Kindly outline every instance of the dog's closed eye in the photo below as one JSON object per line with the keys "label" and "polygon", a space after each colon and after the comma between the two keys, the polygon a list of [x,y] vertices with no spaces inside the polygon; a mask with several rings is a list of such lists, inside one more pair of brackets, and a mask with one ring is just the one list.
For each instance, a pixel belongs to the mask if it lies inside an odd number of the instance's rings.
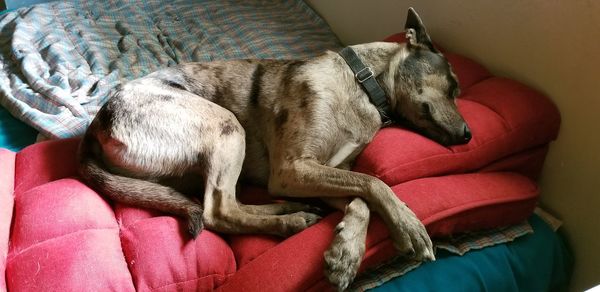
{"label": "dog's closed eye", "polygon": [[428,116],[432,113],[431,112],[430,104],[426,102],[422,102],[424,103],[421,103],[421,114],[424,116]]}

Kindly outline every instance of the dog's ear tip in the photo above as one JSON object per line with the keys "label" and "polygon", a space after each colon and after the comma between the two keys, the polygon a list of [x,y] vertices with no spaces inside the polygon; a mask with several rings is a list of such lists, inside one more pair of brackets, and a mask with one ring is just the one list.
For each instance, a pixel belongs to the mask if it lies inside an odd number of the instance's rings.
{"label": "dog's ear tip", "polygon": [[418,46],[428,48],[433,51],[435,50],[431,42],[431,40],[421,19],[413,7],[408,7],[408,14],[406,20],[405,28],[406,36],[409,46]]}
{"label": "dog's ear tip", "polygon": [[421,26],[422,24],[420,20],[420,18],[416,11],[413,7],[409,7],[408,10],[405,26],[405,29],[412,28],[417,28]]}

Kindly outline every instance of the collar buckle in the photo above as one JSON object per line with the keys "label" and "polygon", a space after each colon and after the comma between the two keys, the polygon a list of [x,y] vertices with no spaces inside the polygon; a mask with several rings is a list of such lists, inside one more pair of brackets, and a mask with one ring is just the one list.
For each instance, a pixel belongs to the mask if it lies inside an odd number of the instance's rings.
{"label": "collar buckle", "polygon": [[357,72],[355,75],[356,80],[361,84],[370,78],[371,78],[375,75],[370,67],[364,67],[364,68]]}
{"label": "collar buckle", "polygon": [[365,65],[355,51],[350,47],[346,47],[339,52],[339,54],[344,60],[354,74],[355,79],[360,85],[360,86],[367,95],[370,101],[376,108],[379,112],[383,127],[386,126],[392,122],[391,118],[391,108],[386,93],[376,79],[373,71],[371,67]]}

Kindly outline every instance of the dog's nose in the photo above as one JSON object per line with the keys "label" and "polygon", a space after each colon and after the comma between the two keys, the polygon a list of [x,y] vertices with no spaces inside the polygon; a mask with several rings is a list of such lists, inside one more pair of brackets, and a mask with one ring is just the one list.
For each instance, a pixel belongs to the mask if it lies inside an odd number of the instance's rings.
{"label": "dog's nose", "polygon": [[464,124],[463,133],[463,138],[464,143],[467,143],[471,140],[472,136],[472,135],[468,126],[466,125],[468,124]]}

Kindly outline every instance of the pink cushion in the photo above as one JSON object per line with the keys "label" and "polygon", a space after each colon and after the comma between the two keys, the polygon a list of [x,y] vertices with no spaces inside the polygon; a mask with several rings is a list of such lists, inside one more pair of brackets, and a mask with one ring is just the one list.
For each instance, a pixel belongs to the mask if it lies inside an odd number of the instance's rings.
{"label": "pink cushion", "polygon": [[229,276],[236,271],[236,265],[233,253],[227,244],[219,235],[204,229],[195,240],[190,240],[184,225],[178,222],[176,218],[122,205],[118,205],[115,211],[121,227],[121,240],[124,254],[136,288],[143,291],[211,291],[225,282]]}
{"label": "pink cushion", "polygon": [[75,179],[60,179],[55,181],[15,194],[15,212],[6,272],[9,290],[20,291],[33,291],[42,287],[46,290],[60,291],[89,290],[109,290],[134,291],[132,281],[123,257],[119,236],[119,229],[112,210],[108,204],[93,191]]}
{"label": "pink cushion", "polygon": [[8,253],[8,245],[10,233],[11,221],[13,213],[14,195],[13,197],[14,182],[15,153],[4,149],[0,149],[0,170],[2,170],[0,177],[0,291],[5,291],[7,290],[4,270],[6,269],[6,257]]}
{"label": "pink cushion", "polygon": [[[29,147],[16,154],[4,150],[0,150],[0,164],[14,167],[14,171],[7,167],[8,172],[3,171],[0,180],[12,182],[0,185],[0,200],[8,202],[0,206],[0,216],[9,218],[0,222],[0,235],[8,236],[13,199],[11,189],[14,181],[14,213],[6,266],[7,288],[11,290],[35,290],[40,287],[56,291],[140,291],[159,290],[209,291],[222,284],[237,269],[233,253],[226,242],[219,236],[209,231],[203,231],[194,242],[188,239],[176,218],[124,206],[111,206],[100,196],[75,178],[75,155],[79,139],[70,139],[40,143]],[[2,240],[0,248],[6,248],[8,240]]]}

